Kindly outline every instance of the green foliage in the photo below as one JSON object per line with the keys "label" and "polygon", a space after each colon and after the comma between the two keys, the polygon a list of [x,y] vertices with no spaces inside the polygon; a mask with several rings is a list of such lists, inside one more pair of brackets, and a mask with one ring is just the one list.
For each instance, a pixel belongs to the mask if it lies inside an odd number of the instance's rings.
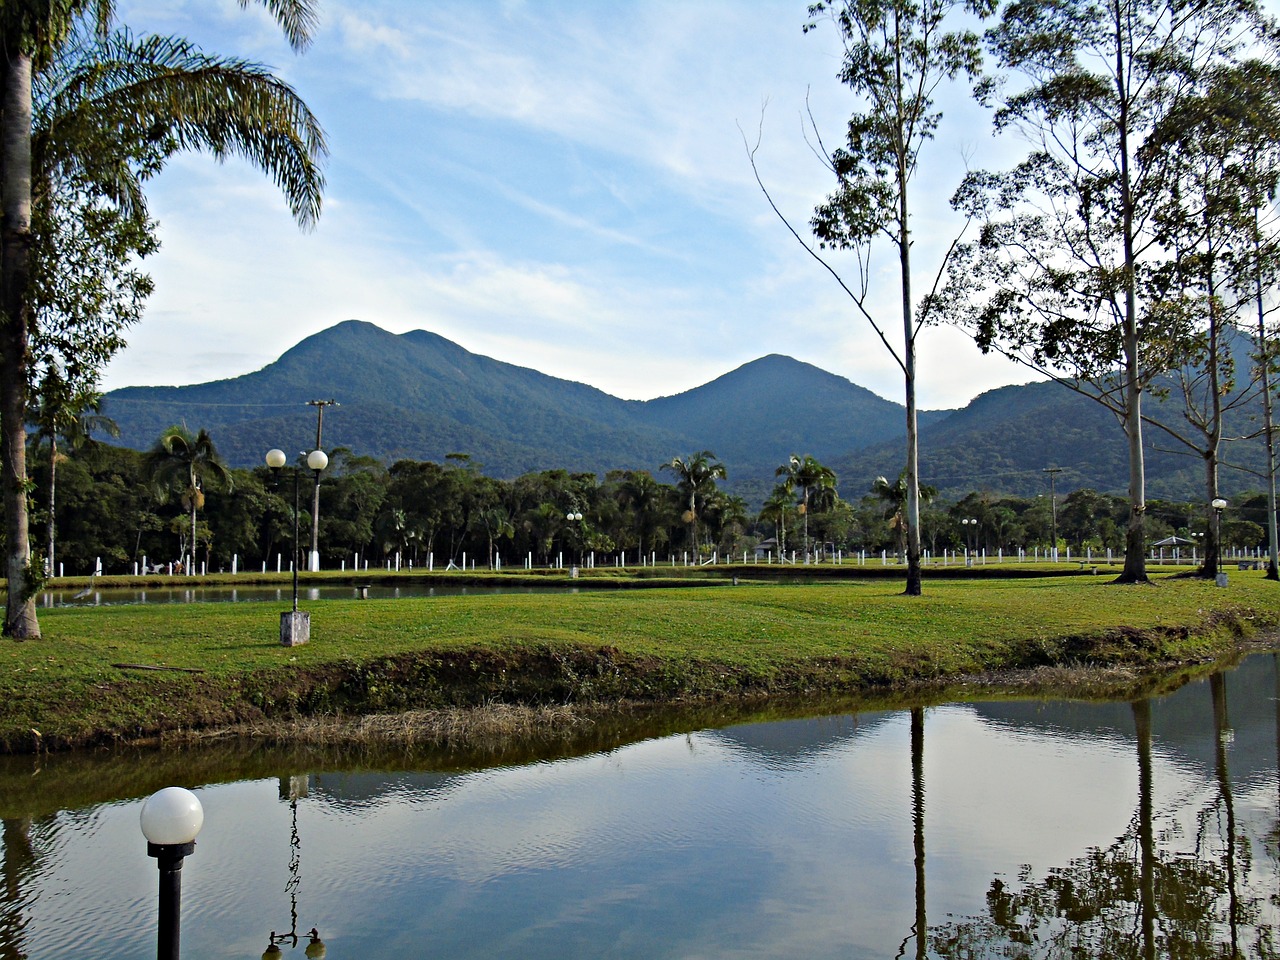
{"label": "green foliage", "polygon": [[689,526],[689,548],[696,556],[699,551],[698,531],[700,516],[705,510],[716,490],[716,481],[727,477],[727,470],[711,450],[704,450],[684,457],[676,456],[660,468],[671,471],[677,479],[677,485],[685,505],[681,518]]}

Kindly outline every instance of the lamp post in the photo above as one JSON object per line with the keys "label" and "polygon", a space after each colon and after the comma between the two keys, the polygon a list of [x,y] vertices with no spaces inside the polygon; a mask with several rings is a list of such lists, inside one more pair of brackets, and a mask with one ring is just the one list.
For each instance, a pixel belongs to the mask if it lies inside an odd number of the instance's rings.
{"label": "lamp post", "polygon": [[1057,548],[1058,542],[1057,538],[1056,517],[1056,475],[1063,472],[1064,468],[1052,467],[1041,470],[1049,475],[1051,486],[1051,536],[1052,540],[1051,557],[1055,563],[1057,559]]}
{"label": "lamp post", "polygon": [[961,522],[965,530],[966,547],[973,544],[970,548],[970,555],[967,559],[966,565],[972,566],[973,562],[973,556],[976,552],[976,526],[978,522],[976,518],[962,518]]}
{"label": "lamp post", "polygon": [[1220,498],[1215,498],[1211,503],[1215,518],[1215,535],[1216,559],[1217,568],[1215,578],[1216,585],[1220,587],[1227,587],[1227,577],[1222,567],[1222,543],[1221,536],[1222,514],[1227,505],[1227,500]]}
{"label": "lamp post", "polygon": [[[298,610],[299,526],[299,485],[300,469],[296,464],[293,470],[294,482],[293,538],[292,557],[292,610],[281,614],[280,637],[282,646],[299,646],[309,641],[310,613]],[[314,471],[317,489],[321,472],[328,465],[328,457],[322,450],[316,449],[305,455],[308,468]],[[277,477],[287,461],[287,455],[277,447],[267,451],[265,459],[268,466]]]}
{"label": "lamp post", "polygon": [[178,787],[166,787],[150,796],[143,804],[140,815],[141,830],[148,842],[147,854],[156,859],[159,872],[159,902],[157,948],[157,960],[178,960],[180,950],[181,874],[184,858],[195,850],[195,839],[203,824],[203,810],[198,798],[188,790]]}
{"label": "lamp post", "polygon": [[[571,525],[571,529],[575,531],[573,535],[579,542],[579,551],[581,555],[581,548],[580,525],[583,518],[583,514],[575,509],[566,514],[566,519]],[[573,573],[576,577],[576,566]]]}
{"label": "lamp post", "polygon": [[[320,503],[320,472],[324,465],[318,468],[311,466],[309,457],[308,462],[312,469],[316,471],[313,492],[312,519],[312,531],[310,551],[308,555],[308,568],[310,572],[319,572],[319,553],[318,546]],[[322,435],[323,413],[325,407],[338,405],[336,399],[307,401],[308,405],[316,407],[318,416],[315,451],[319,452],[322,447]]]}

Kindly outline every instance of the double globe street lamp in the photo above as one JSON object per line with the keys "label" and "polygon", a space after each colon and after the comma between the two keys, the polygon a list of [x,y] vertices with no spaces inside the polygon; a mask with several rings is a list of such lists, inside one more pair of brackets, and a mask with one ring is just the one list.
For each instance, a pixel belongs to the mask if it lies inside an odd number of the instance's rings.
{"label": "double globe street lamp", "polygon": [[[581,540],[581,522],[583,519],[583,514],[576,509],[572,509],[566,515],[566,520],[570,525],[570,529],[573,535],[573,539],[576,540],[579,549],[580,563],[583,550]],[[573,570],[573,576],[577,575],[576,565]],[[572,566],[572,554],[570,560]]]}
{"label": "double globe street lamp", "polygon": [[975,518],[967,518],[961,518],[961,523],[965,531],[965,535],[966,545],[969,549],[969,555],[966,560],[966,566],[972,566],[974,562],[974,558],[976,554],[977,528],[978,520]]}
{"label": "double globe street lamp", "polygon": [[[300,467],[294,465],[294,491],[292,567],[292,611],[281,613],[280,640],[282,645],[291,647],[309,642],[310,626],[310,612],[298,610],[299,526],[299,485]],[[317,489],[321,472],[328,466],[328,457],[322,450],[317,449],[306,454],[306,467],[314,472]],[[266,463],[278,480],[279,472],[287,462],[287,456],[282,449],[272,448],[265,456]]]}

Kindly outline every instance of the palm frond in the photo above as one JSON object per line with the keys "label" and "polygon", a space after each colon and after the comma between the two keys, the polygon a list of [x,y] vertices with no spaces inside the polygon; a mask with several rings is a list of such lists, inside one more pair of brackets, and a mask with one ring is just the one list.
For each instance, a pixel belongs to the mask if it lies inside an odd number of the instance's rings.
{"label": "palm frond", "polygon": [[[219,160],[238,155],[266,173],[281,190],[295,219],[306,229],[314,225],[320,213],[324,181],[321,165],[328,152],[322,127],[296,91],[260,63],[206,54],[182,38],[153,36],[137,38],[122,30],[103,38],[80,31],[57,65],[40,76],[36,92],[36,125],[32,142],[42,169],[72,168],[94,179],[113,200],[130,209],[145,210],[140,184],[172,154],[181,151],[207,151]],[[85,142],[96,144],[100,149],[85,151]]]}
{"label": "palm frond", "polygon": [[[313,31],[318,22],[316,5],[308,0],[259,0],[260,4],[274,17],[294,49],[300,51],[309,45]],[[247,8],[251,0],[238,0],[241,9]]]}

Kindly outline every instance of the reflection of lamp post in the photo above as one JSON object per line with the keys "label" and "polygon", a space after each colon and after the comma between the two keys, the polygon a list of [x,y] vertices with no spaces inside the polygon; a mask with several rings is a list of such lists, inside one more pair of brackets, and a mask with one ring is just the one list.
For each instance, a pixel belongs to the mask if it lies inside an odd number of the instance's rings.
{"label": "reflection of lamp post", "polygon": [[[300,937],[297,933],[284,934],[277,934],[273,931],[270,936],[270,941],[262,955],[262,960],[280,960],[283,955],[279,946],[283,943],[289,943],[291,947],[297,947]],[[304,951],[308,960],[320,960],[326,956],[327,952],[326,946],[319,935],[317,929],[313,928],[305,934],[310,939]]]}
{"label": "reflection of lamp post", "polygon": [[1217,567],[1215,579],[1216,585],[1224,588],[1227,584],[1227,577],[1222,568],[1222,551],[1221,528],[1222,515],[1227,503],[1226,499],[1216,498],[1211,503],[1215,517],[1215,536],[1217,556],[1216,557]]}
{"label": "reflection of lamp post", "polygon": [[167,787],[150,796],[143,804],[140,816],[141,829],[148,842],[147,855],[156,858],[159,872],[159,902],[157,948],[157,960],[178,960],[180,940],[181,874],[184,858],[195,850],[195,838],[203,824],[203,811],[199,800],[189,791],[179,787]]}
{"label": "reflection of lamp post", "polygon": [[[300,936],[297,932],[298,920],[298,890],[300,883],[300,853],[301,845],[298,827],[298,798],[306,795],[307,777],[296,778],[290,777],[288,785],[288,796],[290,801],[291,823],[289,877],[285,887],[290,896],[290,930],[285,933],[270,932],[268,946],[261,956],[263,960],[282,960],[280,945],[288,943],[292,949],[298,947]],[[308,960],[317,960],[326,956],[327,948],[314,926],[305,935],[310,939],[304,951]],[[285,780],[281,779],[281,797],[285,796]]]}
{"label": "reflection of lamp post", "polygon": [[[309,642],[309,612],[298,611],[299,524],[299,486],[300,468],[294,465],[294,493],[292,571],[292,611],[281,614],[280,637],[282,645],[294,646]],[[328,457],[323,451],[316,449],[305,456],[308,468],[314,471],[318,486],[321,471],[328,465]],[[266,453],[266,463],[277,476],[287,461],[287,455],[277,447]]]}

